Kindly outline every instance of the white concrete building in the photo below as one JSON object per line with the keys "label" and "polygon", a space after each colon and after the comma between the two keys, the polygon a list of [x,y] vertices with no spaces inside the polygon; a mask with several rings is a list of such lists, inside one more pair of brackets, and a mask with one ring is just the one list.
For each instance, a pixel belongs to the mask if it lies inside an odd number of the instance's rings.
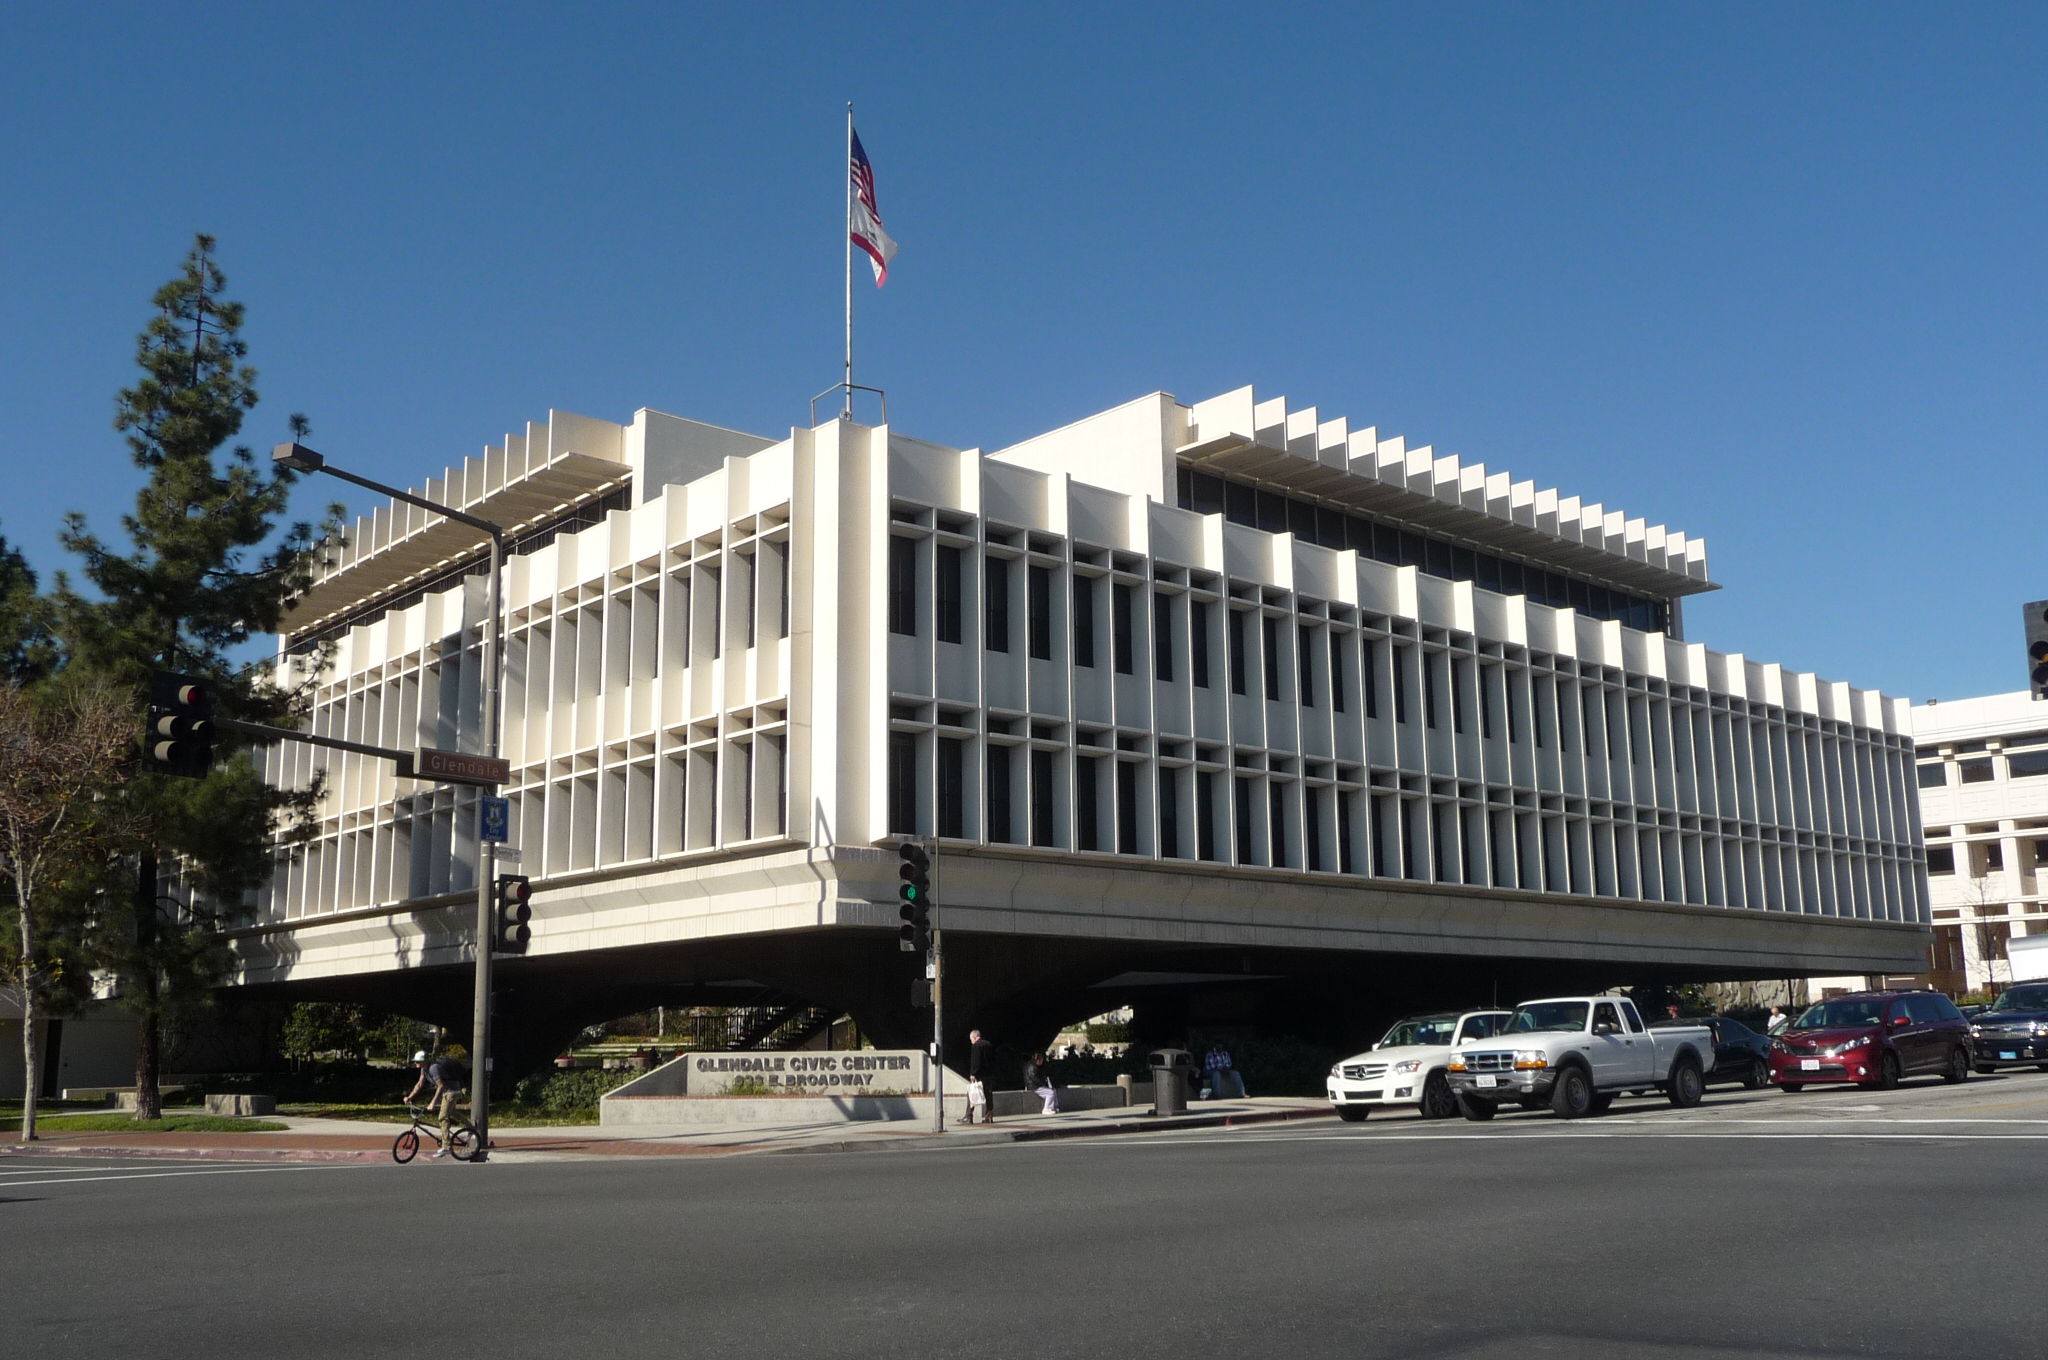
{"label": "white concrete building", "polygon": [[1948,991],[1976,991],[2013,982],[2005,947],[2009,939],[2048,930],[2048,916],[2039,875],[2048,854],[2048,704],[2020,692],[1914,706],[1911,718],[1918,751],[1919,798],[1926,842],[1932,919],[1935,929],[1932,984]]}
{"label": "white concrete building", "polygon": [[[1575,966],[1589,978],[1774,976],[1912,968],[1929,922],[1905,702],[1684,640],[1682,599],[1713,587],[1699,539],[1243,389],[1189,407],[1159,393],[998,452],[954,450],[843,420],[769,440],[643,410],[624,426],[560,413],[428,482],[423,493],[518,528],[509,575],[505,740],[519,869],[537,880],[536,946],[523,968],[556,999],[611,978],[761,985],[861,1012],[883,1034],[908,989],[895,945],[893,834],[939,836],[950,994],[968,1014],[1077,1019],[1139,995],[1137,978],[1376,976],[1501,987]],[[269,753],[275,779],[329,778],[314,841],[278,850],[277,873],[240,940],[245,982],[390,983],[467,959],[474,794],[395,778],[382,762],[297,746]],[[319,731],[383,745],[479,749],[480,537],[462,526],[396,504],[367,518],[297,610],[282,664],[331,639],[315,720]]]}

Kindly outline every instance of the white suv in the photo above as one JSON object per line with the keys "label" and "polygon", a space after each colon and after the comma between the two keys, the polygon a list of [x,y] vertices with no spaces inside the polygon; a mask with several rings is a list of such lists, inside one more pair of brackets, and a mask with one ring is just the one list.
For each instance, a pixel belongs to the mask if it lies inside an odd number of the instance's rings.
{"label": "white suv", "polygon": [[1449,1118],[1459,1110],[1444,1073],[1450,1052],[1457,1043],[1494,1037],[1512,1014],[1502,1009],[1417,1016],[1398,1021],[1370,1051],[1344,1059],[1329,1070],[1327,1094],[1339,1117],[1350,1122],[1365,1120],[1372,1108],[1416,1104],[1423,1119]]}

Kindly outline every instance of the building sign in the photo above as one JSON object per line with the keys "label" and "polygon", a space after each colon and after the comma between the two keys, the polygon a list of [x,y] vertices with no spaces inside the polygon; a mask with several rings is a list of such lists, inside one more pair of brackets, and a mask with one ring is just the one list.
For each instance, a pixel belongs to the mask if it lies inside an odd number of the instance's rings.
{"label": "building sign", "polygon": [[930,1059],[923,1051],[866,1051],[841,1052],[690,1053],[684,1061],[686,1095],[907,1095],[930,1091]]}
{"label": "building sign", "polygon": [[480,840],[485,843],[503,846],[508,839],[509,823],[509,799],[487,796],[480,799]]}
{"label": "building sign", "polygon": [[422,748],[413,753],[411,770],[401,769],[400,775],[426,780],[493,786],[501,785],[509,781],[509,760]]}

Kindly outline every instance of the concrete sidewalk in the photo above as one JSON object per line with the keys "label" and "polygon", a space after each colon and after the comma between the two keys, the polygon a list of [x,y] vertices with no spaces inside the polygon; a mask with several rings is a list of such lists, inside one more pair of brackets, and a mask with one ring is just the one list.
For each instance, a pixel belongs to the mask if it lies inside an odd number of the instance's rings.
{"label": "concrete sidewalk", "polygon": [[[510,1163],[608,1157],[652,1157],[929,1149],[1256,1124],[1331,1115],[1330,1105],[1323,1099],[1265,1098],[1195,1104],[1187,1114],[1158,1119],[1143,1109],[1121,1108],[1004,1119],[992,1126],[950,1124],[943,1135],[933,1133],[928,1124],[905,1121],[818,1124],[732,1129],[651,1126],[605,1127],[591,1125],[503,1129],[493,1133],[492,1159]],[[45,1132],[34,1145],[0,1144],[0,1157],[45,1155],[314,1162],[385,1162],[404,1124],[284,1116],[286,1131],[265,1133]]]}

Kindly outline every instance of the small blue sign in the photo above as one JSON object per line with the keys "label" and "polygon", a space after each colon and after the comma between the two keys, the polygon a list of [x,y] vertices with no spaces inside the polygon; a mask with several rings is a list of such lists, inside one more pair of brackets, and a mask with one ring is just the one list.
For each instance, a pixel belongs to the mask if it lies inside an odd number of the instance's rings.
{"label": "small blue sign", "polygon": [[486,796],[480,800],[481,807],[480,840],[486,843],[503,845],[507,842],[509,825],[509,799]]}

